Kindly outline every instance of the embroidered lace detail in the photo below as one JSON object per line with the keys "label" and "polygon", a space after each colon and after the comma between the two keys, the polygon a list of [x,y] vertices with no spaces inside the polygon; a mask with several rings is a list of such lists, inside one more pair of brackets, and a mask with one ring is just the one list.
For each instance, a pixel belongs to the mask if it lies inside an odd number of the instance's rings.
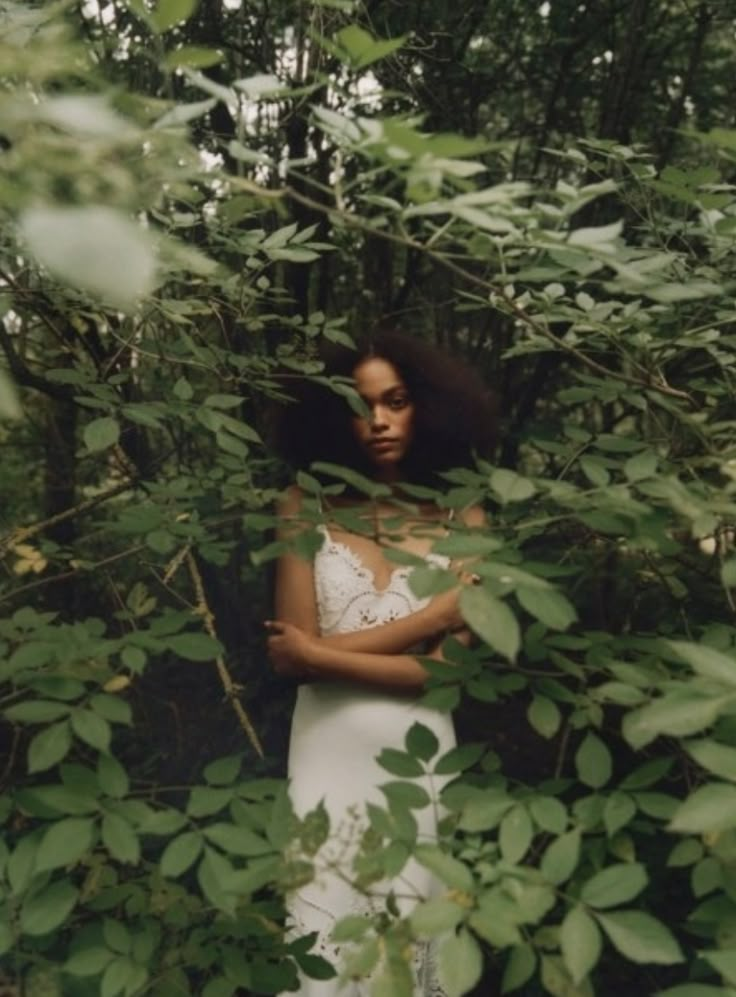
{"label": "embroidered lace detail", "polygon": [[[387,586],[382,589],[376,587],[374,574],[348,545],[332,539],[324,526],[320,528],[326,541],[315,557],[315,583],[321,633],[325,635],[350,632],[388,623],[421,609],[430,600],[415,596],[408,583],[412,570],[411,566],[399,566],[392,571]],[[444,556],[428,552],[424,560],[439,567],[446,567],[450,560]]]}

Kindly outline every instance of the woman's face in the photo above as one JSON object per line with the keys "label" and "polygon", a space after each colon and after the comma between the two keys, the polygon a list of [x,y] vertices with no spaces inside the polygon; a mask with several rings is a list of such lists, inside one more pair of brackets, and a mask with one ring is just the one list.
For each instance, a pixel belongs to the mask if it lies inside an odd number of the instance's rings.
{"label": "woman's face", "polygon": [[355,417],[353,421],[353,431],[359,445],[377,471],[377,476],[385,480],[398,478],[400,465],[405,458],[412,443],[414,432],[414,405],[406,385],[396,368],[389,361],[376,357],[372,357],[361,362],[354,370],[355,387],[370,412],[370,419]]}

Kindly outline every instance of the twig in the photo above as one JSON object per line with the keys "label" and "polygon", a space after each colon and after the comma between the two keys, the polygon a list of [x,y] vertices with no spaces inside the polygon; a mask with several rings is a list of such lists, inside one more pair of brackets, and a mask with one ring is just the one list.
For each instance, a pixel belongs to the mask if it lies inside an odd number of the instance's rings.
{"label": "twig", "polygon": [[[234,683],[222,656],[215,658],[218,672],[227,698],[230,702],[237,716],[241,726],[260,758],[264,757],[263,749],[257,733],[239,698],[239,694],[243,687]],[[195,590],[197,602],[196,612],[202,617],[206,631],[213,639],[218,640],[213,614],[207,602],[202,579],[191,551],[187,550],[186,555],[187,565]]]}
{"label": "twig", "polygon": [[524,308],[505,296],[502,287],[467,270],[446,256],[430,248],[428,244],[413,239],[408,235],[400,235],[372,226],[366,220],[351,213],[315,200],[288,186],[275,189],[266,189],[253,182],[243,178],[231,178],[232,182],[263,198],[275,200],[284,199],[294,200],[316,211],[336,216],[347,225],[364,230],[377,237],[423,253],[435,262],[465,281],[502,298],[512,314],[535,332],[549,341],[559,350],[574,358],[580,363],[601,376],[616,379],[636,387],[649,389],[693,404],[693,399],[687,392],[671,387],[663,381],[652,378],[640,378],[607,368],[555,334],[543,323],[531,316]]}
{"label": "twig", "polygon": [[43,577],[12,590],[4,595],[0,596],[0,604],[15,598],[22,593],[50,584],[67,580],[82,573],[97,569],[115,561],[139,552],[147,547],[144,542],[110,556],[85,568],[77,568],[54,575]]}
{"label": "twig", "polygon": [[0,540],[0,557],[4,556],[11,548],[35,535],[44,531],[50,527],[84,513],[105,501],[127,490],[135,483],[135,479],[131,477],[105,491],[59,513],[41,522],[17,528]]}

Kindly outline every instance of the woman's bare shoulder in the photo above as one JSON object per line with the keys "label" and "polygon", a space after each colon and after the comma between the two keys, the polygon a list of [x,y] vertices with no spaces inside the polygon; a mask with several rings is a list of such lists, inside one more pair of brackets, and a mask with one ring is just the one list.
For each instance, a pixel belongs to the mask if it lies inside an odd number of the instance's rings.
{"label": "woman's bare shoulder", "polygon": [[304,491],[295,483],[288,486],[281,494],[277,502],[277,512],[280,517],[291,517],[296,515],[301,511],[304,499]]}
{"label": "woman's bare shoulder", "polygon": [[466,526],[471,528],[476,527],[481,527],[487,525],[487,517],[485,511],[482,506],[476,504],[463,509],[459,516],[460,521]]}

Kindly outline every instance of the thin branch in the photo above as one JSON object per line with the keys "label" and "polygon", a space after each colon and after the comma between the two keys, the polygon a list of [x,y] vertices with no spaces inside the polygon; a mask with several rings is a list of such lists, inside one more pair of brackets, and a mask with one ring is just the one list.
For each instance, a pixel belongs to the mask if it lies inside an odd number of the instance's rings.
{"label": "thin branch", "polygon": [[372,227],[370,223],[346,210],[340,210],[314,200],[290,187],[266,189],[251,181],[241,178],[231,178],[233,183],[260,197],[274,200],[291,199],[320,212],[338,217],[347,225],[360,229],[382,239],[423,253],[429,258],[464,281],[502,298],[511,314],[535,332],[552,343],[559,350],[576,359],[579,363],[603,377],[615,379],[636,387],[647,389],[694,404],[692,397],[686,392],[672,387],[662,380],[635,377],[606,367],[563,340],[514,301],[505,297],[502,287],[464,268],[449,258],[407,235],[400,235]]}
{"label": "thin branch", "polygon": [[126,557],[137,553],[147,548],[146,543],[142,543],[112,555],[84,568],[76,568],[60,573],[39,578],[34,581],[14,589],[4,595],[0,596],[0,604],[11,600],[19,595],[46,585],[67,580],[82,573],[87,573]]}
{"label": "thin branch", "polygon": [[[217,669],[227,698],[231,704],[237,716],[241,726],[260,758],[264,757],[263,749],[257,733],[239,698],[239,693],[243,691],[244,686],[235,684],[221,655],[216,660]],[[196,612],[201,616],[207,633],[214,639],[218,640],[215,626],[214,615],[207,601],[201,576],[191,551],[187,551],[186,556],[187,564],[196,594],[197,604]]]}
{"label": "thin branch", "polygon": [[135,483],[135,478],[131,477],[105,491],[59,513],[43,521],[23,527],[19,527],[0,539],[0,557],[4,555],[15,546],[59,523],[80,515],[102,503],[131,488]]}

